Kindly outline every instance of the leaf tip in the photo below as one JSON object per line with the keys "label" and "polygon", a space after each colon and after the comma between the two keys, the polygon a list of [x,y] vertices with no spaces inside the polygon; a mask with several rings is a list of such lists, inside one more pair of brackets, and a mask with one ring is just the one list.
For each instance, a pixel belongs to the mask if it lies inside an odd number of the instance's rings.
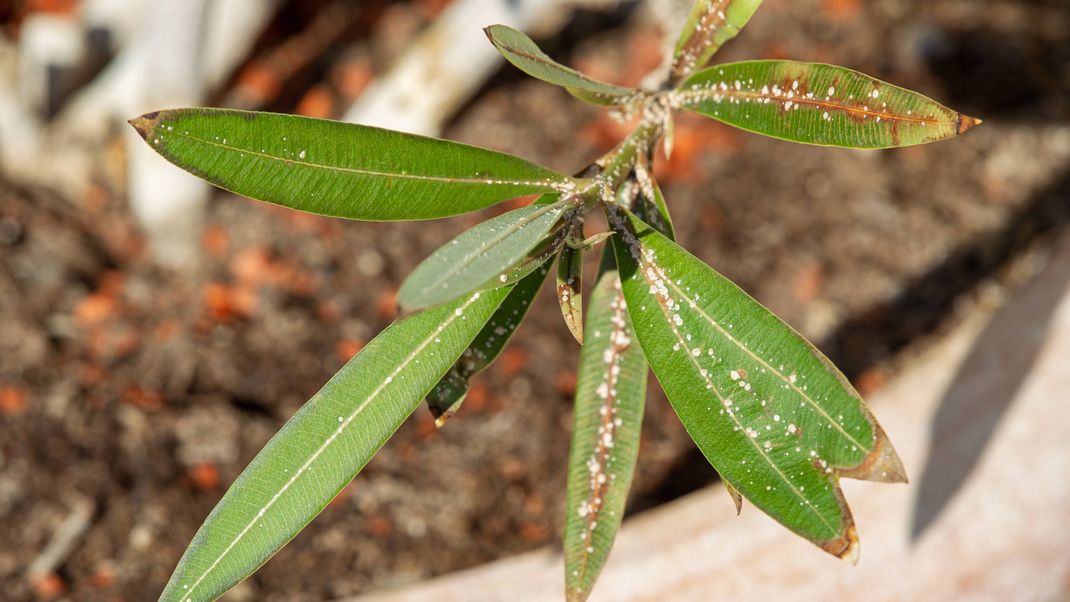
{"label": "leaf tip", "polygon": [[739,491],[732,485],[725,481],[723,481],[725,487],[733,502],[737,516],[741,516],[742,504],[743,500]]}
{"label": "leaf tip", "polygon": [[127,121],[138,133],[143,139],[147,139],[152,133],[159,121],[160,111],[153,111]]}
{"label": "leaf tip", "polygon": [[874,446],[862,461],[854,467],[837,471],[839,476],[861,480],[888,483],[904,483],[908,481],[905,468],[886,434],[878,425],[874,434]]}
{"label": "leaf tip", "polygon": [[496,39],[495,34],[495,30],[503,26],[497,24],[493,24],[483,28],[483,32],[491,43],[496,47],[499,45]]}
{"label": "leaf tip", "polygon": [[973,117],[960,113],[958,116],[956,133],[960,135],[983,123],[981,119]]}
{"label": "leaf tip", "polygon": [[854,525],[850,525],[847,530],[846,535],[848,543],[847,549],[840,554],[840,558],[848,561],[853,565],[857,566],[860,555],[860,545],[856,529]]}
{"label": "leaf tip", "polygon": [[830,541],[823,542],[820,546],[823,550],[840,558],[849,562],[853,565],[857,565],[860,554],[860,544],[855,525],[850,522],[846,527],[842,536]]}
{"label": "leaf tip", "polygon": [[437,429],[441,429],[446,423],[449,420],[457,413],[463,400],[463,398],[457,402],[440,415],[434,417],[434,424]]}

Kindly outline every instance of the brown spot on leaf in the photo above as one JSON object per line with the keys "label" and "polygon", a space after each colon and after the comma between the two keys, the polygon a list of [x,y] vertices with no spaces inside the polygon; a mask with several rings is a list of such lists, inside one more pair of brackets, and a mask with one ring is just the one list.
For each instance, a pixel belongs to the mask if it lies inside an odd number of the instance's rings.
{"label": "brown spot on leaf", "polygon": [[900,125],[900,121],[892,121],[891,133],[893,145],[899,147],[897,146],[901,146],[901,138],[899,130]]}

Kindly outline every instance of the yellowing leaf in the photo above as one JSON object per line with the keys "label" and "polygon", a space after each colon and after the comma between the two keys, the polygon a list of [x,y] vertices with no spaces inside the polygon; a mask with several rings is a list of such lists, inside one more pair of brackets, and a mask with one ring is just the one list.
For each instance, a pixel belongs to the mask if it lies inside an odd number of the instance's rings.
{"label": "yellowing leaf", "polygon": [[981,122],[976,119],[956,112],[920,94],[895,86],[846,68],[822,64],[790,61],[750,61],[715,66],[695,74],[682,83],[674,94],[675,104],[731,125],[760,134],[801,143],[856,148],[889,148],[934,142],[962,134]]}

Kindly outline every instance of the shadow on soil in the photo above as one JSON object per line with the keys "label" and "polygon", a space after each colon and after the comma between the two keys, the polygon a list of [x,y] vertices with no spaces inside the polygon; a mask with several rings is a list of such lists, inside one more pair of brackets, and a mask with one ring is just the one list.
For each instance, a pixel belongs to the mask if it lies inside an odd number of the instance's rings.
{"label": "shadow on soil", "polygon": [[1070,282],[1070,240],[1064,240],[1047,268],[992,318],[961,365],[939,405],[930,428],[930,453],[920,481],[911,530],[911,539],[917,541],[934,522],[971,474],[1009,406],[1015,400],[1046,340],[1051,319]]}

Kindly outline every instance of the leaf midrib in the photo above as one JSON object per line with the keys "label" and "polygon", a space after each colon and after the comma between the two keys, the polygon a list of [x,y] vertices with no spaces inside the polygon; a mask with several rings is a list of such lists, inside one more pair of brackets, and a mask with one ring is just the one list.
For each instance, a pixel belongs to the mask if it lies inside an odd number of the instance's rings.
{"label": "leaf midrib", "polygon": [[[609,478],[594,490],[589,490],[586,500],[591,501],[595,497],[599,497],[603,500],[596,510],[592,504],[592,510],[587,518],[587,528],[581,551],[580,565],[577,569],[577,579],[581,584],[586,580],[589,563],[592,553],[588,553],[587,549],[593,544],[594,530],[591,525],[597,523],[607,499],[604,493],[612,485]],[[600,382],[606,382],[608,391],[606,399],[602,403],[602,407],[608,408],[601,420],[603,426],[612,422],[611,409],[618,396],[614,394],[616,387],[609,383],[619,383],[621,374],[614,376],[611,368],[607,368],[608,379]],[[621,332],[627,333],[631,330],[626,326],[619,326],[611,321],[612,327],[610,333],[606,338],[610,349],[614,352],[614,359],[628,350],[619,350],[614,342],[614,335]],[[600,465],[606,467],[608,458],[613,453],[610,448],[606,447],[600,436],[596,440],[595,453],[599,455]],[[619,304],[624,302],[623,291],[620,286],[619,278],[614,278],[614,300]],[[619,317],[628,310],[614,310]]]}
{"label": "leaf midrib", "polygon": [[[882,120],[916,124],[942,126],[957,126],[957,122],[939,120],[900,114],[883,112],[845,105],[837,102],[816,100],[798,96],[791,98],[734,89],[725,90],[710,88],[699,90],[679,90],[674,93],[688,103],[687,97],[693,96],[698,98],[698,101],[713,100],[712,96],[733,97],[731,98],[770,100],[770,104],[789,102],[802,105],[809,105],[819,109],[844,112],[852,115],[877,118]],[[719,84],[728,82],[716,82]]]}
{"label": "leaf midrib", "polygon": [[439,324],[376,388],[345,419],[306,461],[258,512],[256,516],[243,528],[213,562],[189,588],[183,591],[183,596],[191,596],[193,592],[223,560],[257,522],[265,517],[267,512],[325,451],[389,384],[393,382],[395,377],[406,367],[467,308],[479,298],[480,294],[475,292],[457,311],[449,313],[446,319]]}
{"label": "leaf midrib", "polygon": [[543,187],[545,191],[569,192],[577,187],[578,183],[577,179],[559,174],[553,174],[558,180],[519,180],[495,178],[457,177],[411,174],[396,172],[388,172],[316,163],[307,160],[282,157],[268,153],[222,143],[174,130],[165,135],[180,137],[233,152],[249,154],[258,157],[288,164],[299,165],[305,167],[358,175],[447,184],[511,185],[516,186],[532,186]]}

